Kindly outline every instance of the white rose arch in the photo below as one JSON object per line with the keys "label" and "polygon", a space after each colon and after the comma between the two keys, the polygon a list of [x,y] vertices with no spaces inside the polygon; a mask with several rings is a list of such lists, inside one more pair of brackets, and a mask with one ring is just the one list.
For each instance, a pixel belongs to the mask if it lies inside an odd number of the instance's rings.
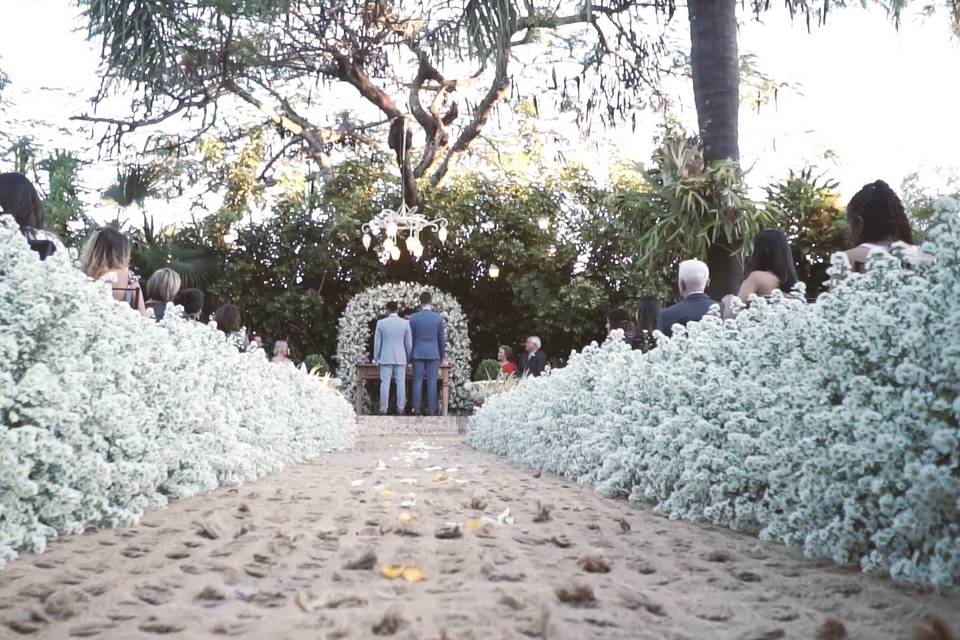
{"label": "white rose arch", "polygon": [[470,403],[464,385],[470,378],[471,353],[467,321],[458,301],[451,295],[432,287],[415,283],[400,282],[382,285],[362,292],[350,300],[338,323],[337,366],[343,392],[350,399],[355,391],[357,363],[369,362],[368,346],[371,338],[371,321],[384,313],[387,301],[396,300],[402,309],[417,309],[420,294],[425,291],[431,293],[435,310],[442,315],[446,323],[446,355],[451,364],[450,410],[464,410]]}

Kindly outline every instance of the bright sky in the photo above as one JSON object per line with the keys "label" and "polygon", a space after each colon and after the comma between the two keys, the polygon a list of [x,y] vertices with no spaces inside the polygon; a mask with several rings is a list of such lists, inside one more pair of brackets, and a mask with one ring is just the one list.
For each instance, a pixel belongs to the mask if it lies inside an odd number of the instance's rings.
{"label": "bright sky", "polygon": [[[850,9],[833,11],[827,25],[808,34],[803,23],[791,23],[784,10],[769,11],[760,25],[745,15],[740,37],[741,53],[754,53],[757,66],[768,76],[798,88],[781,90],[777,104],[763,107],[759,114],[745,106],[741,111],[740,144],[744,167],[752,167],[750,182],[757,188],[811,162],[840,181],[842,194],[848,198],[863,184],[881,177],[897,188],[904,177],[917,170],[932,189],[943,183],[942,172],[957,172],[960,129],[956,124],[960,87],[954,77],[960,66],[960,42],[952,38],[944,14],[925,19],[908,14],[898,33],[881,10]],[[98,50],[79,33],[78,10],[70,0],[3,0],[4,18],[0,25],[0,66],[12,80],[4,95],[10,105],[2,133],[29,133],[45,148],[59,147],[83,152],[92,162],[83,175],[89,189],[86,200],[99,207],[98,217],[111,217],[112,211],[98,202],[98,194],[114,178],[114,169],[97,164],[95,146],[68,117],[89,109],[86,101],[98,87]],[[607,132],[610,142],[625,159],[647,161],[652,150],[650,137],[658,118],[651,113],[636,134]],[[696,119],[689,82],[676,84],[682,119],[694,130]],[[155,202],[150,208],[163,222],[185,220],[184,211]],[[6,153],[0,160],[0,170],[10,170],[13,159]],[[32,120],[49,122],[64,131],[31,125]],[[685,16],[676,17],[684,25]]]}

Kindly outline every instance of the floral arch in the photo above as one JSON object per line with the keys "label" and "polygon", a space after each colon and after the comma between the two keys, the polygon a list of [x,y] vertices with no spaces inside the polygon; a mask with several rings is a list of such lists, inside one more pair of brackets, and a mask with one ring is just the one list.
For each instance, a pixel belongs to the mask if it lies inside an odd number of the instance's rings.
{"label": "floral arch", "polygon": [[461,410],[471,406],[464,386],[470,379],[471,353],[467,321],[457,300],[451,295],[432,287],[415,283],[391,283],[368,289],[354,296],[348,303],[338,323],[337,361],[338,376],[342,382],[342,390],[348,399],[353,396],[356,383],[356,373],[355,364],[369,361],[367,347],[371,340],[371,322],[383,313],[387,302],[395,299],[402,309],[414,309],[418,306],[420,294],[425,291],[431,293],[435,310],[442,315],[446,323],[446,347],[447,359],[451,362],[450,405],[451,410]]}

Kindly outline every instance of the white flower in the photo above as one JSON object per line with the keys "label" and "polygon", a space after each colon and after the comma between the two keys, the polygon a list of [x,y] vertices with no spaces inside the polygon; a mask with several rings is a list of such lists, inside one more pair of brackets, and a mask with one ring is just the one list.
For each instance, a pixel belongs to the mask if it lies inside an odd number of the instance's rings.
{"label": "white flower", "polygon": [[960,585],[960,530],[955,519],[960,502],[960,210],[956,201],[938,201],[938,211],[924,247],[936,260],[929,264],[907,266],[895,254],[872,253],[866,274],[852,273],[844,253],[832,257],[835,286],[814,305],[782,295],[770,303],[758,299],[730,322],[710,316],[644,355],[630,350],[617,340],[586,348],[548,376],[523,381],[513,390],[489,399],[471,421],[470,444],[594,486],[604,494],[654,502],[659,511],[678,518],[704,520],[757,533],[760,537],[802,547],[806,554],[859,564],[865,570],[884,571],[899,579],[939,586]]}
{"label": "white flower", "polygon": [[185,321],[171,309],[159,324],[113,300],[103,282],[94,283],[72,266],[65,252],[40,262],[5,216],[0,217],[0,459],[0,564],[13,558],[19,550],[41,551],[58,532],[80,532],[89,527],[134,522],[145,510],[163,506],[170,497],[187,497],[223,484],[249,481],[325,451],[351,447],[354,440],[354,417],[350,404],[329,385],[292,367],[272,367],[261,353],[240,354],[214,327]]}

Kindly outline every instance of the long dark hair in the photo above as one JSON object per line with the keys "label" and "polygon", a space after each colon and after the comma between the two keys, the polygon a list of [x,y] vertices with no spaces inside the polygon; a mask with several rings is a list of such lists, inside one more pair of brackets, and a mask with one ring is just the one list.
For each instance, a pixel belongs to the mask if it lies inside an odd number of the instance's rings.
{"label": "long dark hair", "polygon": [[636,331],[639,333],[644,330],[652,332],[657,328],[659,315],[661,309],[661,305],[657,299],[650,297],[644,297],[639,300],[636,315]]}
{"label": "long dark hair", "polygon": [[32,183],[22,173],[0,173],[0,209],[5,213],[13,216],[22,233],[26,234],[32,229],[42,230],[46,228],[46,221],[40,197]]}
{"label": "long dark hair", "polygon": [[863,243],[882,243],[894,241],[901,241],[909,244],[913,243],[912,230],[901,200],[888,184],[880,179],[865,186],[853,196],[847,206],[848,221],[855,218],[861,221],[858,237],[851,237],[850,240],[854,247]]}
{"label": "long dark hair", "polygon": [[214,320],[217,324],[217,328],[227,334],[241,330],[242,324],[240,310],[233,304],[226,303],[220,306],[214,313]]}
{"label": "long dark hair", "polygon": [[776,230],[763,230],[754,237],[751,259],[751,266],[753,271],[764,271],[772,273],[778,278],[781,291],[787,292],[791,291],[798,280],[791,248],[786,235]]}

